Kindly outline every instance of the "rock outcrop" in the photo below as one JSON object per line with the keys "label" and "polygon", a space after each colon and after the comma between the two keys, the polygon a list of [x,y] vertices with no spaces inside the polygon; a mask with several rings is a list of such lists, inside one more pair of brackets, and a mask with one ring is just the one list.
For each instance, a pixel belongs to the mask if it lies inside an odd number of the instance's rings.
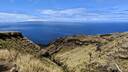
{"label": "rock outcrop", "polygon": [[16,64],[4,62],[0,62],[0,72],[18,72],[18,68]]}
{"label": "rock outcrop", "polygon": [[19,32],[0,32],[0,39],[5,39],[18,38],[23,38],[23,35]]}

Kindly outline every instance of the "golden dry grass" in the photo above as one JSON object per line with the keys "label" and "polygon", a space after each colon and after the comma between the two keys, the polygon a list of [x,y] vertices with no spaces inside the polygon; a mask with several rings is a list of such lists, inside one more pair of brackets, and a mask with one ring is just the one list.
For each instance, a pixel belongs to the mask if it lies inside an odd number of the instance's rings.
{"label": "golden dry grass", "polygon": [[[0,38],[0,61],[6,61],[15,63],[19,68],[19,72],[114,72],[109,70],[114,70],[114,68],[118,68],[114,65],[117,65],[122,71],[123,72],[128,72],[128,60],[126,59],[120,59],[119,57],[120,55],[127,58],[128,44],[128,37],[123,36],[125,37],[118,36],[120,37],[116,39],[111,41],[110,42],[103,39],[91,37],[86,38],[84,37],[79,37],[81,41],[86,39],[90,41],[91,40],[97,41],[101,44],[104,45],[100,47],[101,51],[97,51],[97,45],[90,42],[90,44],[88,45],[79,45],[81,46],[71,45],[63,46],[60,50],[49,57],[50,59],[42,57],[40,58],[39,58],[34,55],[37,55],[40,47],[36,47],[34,43],[34,45],[23,39],[19,40],[20,39],[11,39],[1,40]],[[77,37],[75,38],[76,40],[77,38]],[[127,34],[126,36],[128,36]],[[120,53],[119,51],[120,49]],[[51,61],[52,60],[54,61]],[[58,66],[59,65],[61,66]],[[64,70],[66,71],[63,71]]]}
{"label": "golden dry grass", "polygon": [[0,49],[0,60],[3,61],[3,60],[6,61],[12,61],[12,62],[17,64],[19,67],[20,71],[18,72],[63,72],[63,70],[59,67],[49,60],[44,58],[41,59],[37,58],[32,55],[28,54],[21,54],[21,53],[14,50]]}
{"label": "golden dry grass", "polygon": [[[66,68],[67,69],[69,70],[67,71],[74,72],[82,72],[80,71],[84,68],[86,70],[85,68],[88,68],[84,66],[88,65],[86,64],[89,64],[90,59],[90,55],[89,54],[93,52],[93,50],[94,52],[96,48],[94,47],[96,46],[91,45],[89,46],[84,46],[78,47],[74,49],[67,51],[66,51],[62,53],[61,52],[61,51],[54,55],[53,58],[57,61],[63,64]],[[93,57],[92,58],[93,60]]]}
{"label": "golden dry grass", "polygon": [[[69,48],[71,49],[69,49],[68,50],[66,46],[65,48],[64,46],[59,52],[55,53],[52,57],[55,61],[61,64],[62,64],[62,66],[70,72],[113,72],[109,70],[114,70],[114,67],[116,71],[117,70],[119,69],[116,69],[117,67],[118,66],[122,72],[128,72],[128,59],[120,59],[118,56],[119,54],[127,57],[127,53],[126,53],[128,50],[128,38],[124,37],[124,38],[114,40],[114,41],[107,43],[109,44],[104,45],[101,47],[101,51],[96,51],[96,46],[91,44],[87,46],[85,45],[77,47],[77,46],[73,48],[72,49],[70,47],[73,47],[71,46],[68,47]],[[121,49],[122,52],[120,53],[118,50],[118,48]]]}

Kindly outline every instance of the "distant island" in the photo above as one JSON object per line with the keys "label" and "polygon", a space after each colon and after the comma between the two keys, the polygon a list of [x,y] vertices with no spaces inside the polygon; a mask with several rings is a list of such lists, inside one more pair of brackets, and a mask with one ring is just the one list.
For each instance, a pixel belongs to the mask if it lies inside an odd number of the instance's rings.
{"label": "distant island", "polygon": [[121,33],[102,34],[98,35],[85,35],[67,36],[63,37],[56,40],[50,43],[46,46],[41,46],[36,44],[27,38],[22,35],[22,33],[18,32],[1,32],[0,35],[0,71],[2,72],[6,71],[13,72],[128,72],[128,34],[127,32]]}

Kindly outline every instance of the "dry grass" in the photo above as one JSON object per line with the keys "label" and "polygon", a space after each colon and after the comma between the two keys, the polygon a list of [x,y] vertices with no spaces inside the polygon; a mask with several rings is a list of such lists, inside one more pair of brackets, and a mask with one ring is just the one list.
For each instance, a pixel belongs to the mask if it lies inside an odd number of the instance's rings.
{"label": "dry grass", "polygon": [[[128,52],[127,54],[128,50],[128,38],[126,37],[122,38],[120,38],[108,43],[108,44],[105,45],[101,47],[101,51],[96,51],[96,46],[95,46],[91,44],[87,46],[83,46],[75,47],[71,49],[71,47],[72,47],[74,46],[70,46],[69,45],[68,50],[66,46],[62,48],[59,52],[55,53],[52,57],[54,60],[60,64],[66,69],[70,72],[112,72],[112,70],[119,70],[119,69],[123,72],[128,72]],[[120,54],[123,58],[124,56],[124,59],[120,59]],[[118,69],[116,65],[118,65],[119,68]]]}
{"label": "dry grass", "polygon": [[3,61],[1,60],[8,61],[12,61],[12,62],[17,64],[19,66],[20,70],[19,72],[63,72],[63,70],[59,67],[49,60],[44,58],[40,59],[33,56],[29,54],[21,54],[21,53],[14,50],[0,49],[0,60]]}
{"label": "dry grass", "polygon": [[29,40],[20,38],[21,39],[12,38],[14,39],[4,39],[6,40],[0,39],[0,61],[12,62],[16,64],[16,66],[17,64],[20,70],[19,72],[63,72],[63,70],[58,66],[48,59],[44,58],[45,57],[39,58],[34,55],[38,55],[37,54],[40,49],[40,47],[35,44],[31,43]]}
{"label": "dry grass", "polygon": [[[65,66],[66,69],[68,69],[68,71],[73,72],[81,72],[82,68],[83,69],[87,70],[84,68],[88,68],[89,67],[85,67],[88,63],[89,65],[90,59],[90,55],[89,54],[93,52],[94,51],[95,51],[96,47],[95,49],[95,46],[91,45],[90,46],[86,46],[78,47],[72,50],[63,52],[62,54],[60,50],[60,53],[55,54],[53,57],[55,60],[61,63]],[[93,58],[92,56],[92,60],[95,60]],[[95,54],[93,53],[93,57]]]}
{"label": "dry grass", "polygon": [[[90,37],[86,38],[84,37],[80,37],[80,39],[81,41],[85,39],[86,41],[86,39],[90,41],[91,40],[97,41],[97,40],[101,43],[103,43],[103,46],[100,47],[101,51],[97,51],[97,46],[94,44],[90,43],[89,45],[85,45],[77,46],[73,45],[63,46],[61,50],[53,54],[50,59],[44,58],[45,57],[39,58],[34,55],[37,55],[39,50],[40,50],[40,47],[36,47],[35,44],[31,44],[30,42],[23,39],[11,39],[1,40],[0,38],[0,61],[3,61],[12,62],[19,66],[19,72],[114,72],[110,70],[116,70],[117,66],[114,65],[118,65],[119,68],[118,69],[122,70],[124,72],[128,72],[128,39],[127,35],[123,37],[116,35],[120,38],[118,38],[108,43],[105,43],[105,41],[101,39],[97,38]],[[121,54],[121,57],[126,57],[123,59],[119,57]],[[54,60],[55,63],[53,63]],[[65,71],[62,70],[64,69]],[[52,59],[53,61],[51,61]],[[56,63],[58,64],[55,64]],[[61,66],[58,66],[59,65]]]}

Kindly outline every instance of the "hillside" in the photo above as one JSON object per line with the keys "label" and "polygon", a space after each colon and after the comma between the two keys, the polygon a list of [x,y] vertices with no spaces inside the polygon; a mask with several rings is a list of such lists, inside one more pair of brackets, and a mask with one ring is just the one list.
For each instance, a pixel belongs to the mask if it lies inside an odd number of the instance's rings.
{"label": "hillside", "polygon": [[[0,33],[0,71],[2,67],[3,68],[2,65],[7,67],[6,71],[7,70],[11,70],[15,68],[15,71],[12,72],[16,72],[16,70],[19,72],[128,72],[128,33],[116,33],[100,35],[91,36],[87,35],[65,36],[67,37],[60,38],[53,42],[48,44],[49,45],[45,47],[39,46],[26,38],[20,33],[18,32],[2,32],[4,33]],[[5,72],[4,71],[2,68],[3,72]],[[10,67],[11,65],[11,69]]]}
{"label": "hillside", "polygon": [[2,32],[4,33],[0,33],[0,72],[6,72],[4,71],[11,72],[18,72],[16,71],[21,72],[63,72],[61,68],[62,67],[59,67],[54,63],[48,59],[43,57],[41,58],[39,58],[39,54],[40,48],[38,45],[34,44],[34,43],[23,36],[22,35],[21,33],[17,32]]}
{"label": "hillside", "polygon": [[128,72],[128,33],[115,33],[111,34],[108,34],[92,36],[88,36],[82,35],[67,37],[61,38],[50,44],[49,45],[46,49],[45,54],[43,51],[43,56],[49,57],[52,61],[56,63],[60,66],[67,72]]}

